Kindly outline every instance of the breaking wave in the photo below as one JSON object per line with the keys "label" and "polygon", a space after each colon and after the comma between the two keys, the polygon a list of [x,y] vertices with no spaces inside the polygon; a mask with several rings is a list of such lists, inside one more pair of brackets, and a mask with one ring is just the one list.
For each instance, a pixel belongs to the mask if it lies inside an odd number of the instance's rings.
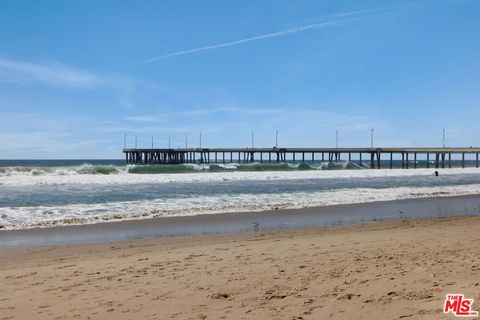
{"label": "breaking wave", "polygon": [[245,164],[234,163],[198,164],[174,164],[164,165],[160,164],[134,165],[123,166],[119,165],[111,165],[107,164],[103,165],[85,163],[77,166],[61,166],[55,167],[43,166],[10,166],[0,167],[0,176],[25,175],[37,176],[40,175],[81,175],[85,174],[92,175],[100,175],[123,174],[151,174],[174,173],[188,173],[205,171],[210,172],[249,171],[284,171],[307,170],[333,170],[356,169],[363,168],[352,162],[345,161],[332,163],[325,162],[313,163],[259,163],[257,162]]}
{"label": "breaking wave", "polygon": [[182,173],[197,172],[201,171],[216,172],[241,171],[284,171],[307,170],[331,170],[354,169],[361,169],[361,167],[351,162],[345,162],[329,163],[325,162],[319,163],[301,163],[297,164],[289,163],[263,163],[253,162],[255,163],[243,164],[233,163],[197,164],[157,165],[159,164],[146,165],[132,165],[127,167],[127,172],[137,174],[173,173]]}
{"label": "breaking wave", "polygon": [[43,175],[66,175],[89,174],[99,174],[103,175],[116,174],[120,173],[125,172],[125,168],[119,166],[109,165],[101,165],[83,164],[79,166],[54,167],[20,166],[0,167],[0,176],[25,175],[30,175],[34,176]]}

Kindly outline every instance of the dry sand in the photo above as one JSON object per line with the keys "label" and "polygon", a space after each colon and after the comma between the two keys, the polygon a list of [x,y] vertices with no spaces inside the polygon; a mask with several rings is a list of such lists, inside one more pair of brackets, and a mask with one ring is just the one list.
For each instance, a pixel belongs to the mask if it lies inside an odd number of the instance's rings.
{"label": "dry sand", "polygon": [[379,223],[354,227],[214,236],[174,237],[105,244],[60,246],[62,247],[0,250],[0,319],[259,319],[454,319],[452,315],[442,315],[443,300],[446,293],[464,293],[467,297],[475,299],[475,309],[480,311],[480,217],[467,217]]}

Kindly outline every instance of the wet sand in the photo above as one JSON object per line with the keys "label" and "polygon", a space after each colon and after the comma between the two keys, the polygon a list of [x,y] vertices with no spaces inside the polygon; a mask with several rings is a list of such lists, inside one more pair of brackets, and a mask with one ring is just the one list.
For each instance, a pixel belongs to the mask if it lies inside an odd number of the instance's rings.
{"label": "wet sand", "polygon": [[69,244],[111,242],[167,236],[232,233],[251,232],[255,230],[263,232],[279,230],[287,230],[303,228],[345,226],[374,222],[403,219],[480,215],[480,195],[470,195],[468,196],[446,196],[378,202],[363,203],[294,209],[284,209],[256,212],[213,214],[190,216],[152,218],[140,220],[109,222],[86,225],[72,225],[20,230],[6,230],[0,231],[0,248],[19,247],[46,246]]}
{"label": "wet sand", "polygon": [[475,300],[474,307],[479,311],[480,291],[480,217],[456,217],[382,222],[354,226],[235,234],[179,236],[108,243],[65,245],[54,247],[0,249],[0,319],[267,319],[452,319],[452,315],[442,315],[441,310],[445,293],[462,293]]}

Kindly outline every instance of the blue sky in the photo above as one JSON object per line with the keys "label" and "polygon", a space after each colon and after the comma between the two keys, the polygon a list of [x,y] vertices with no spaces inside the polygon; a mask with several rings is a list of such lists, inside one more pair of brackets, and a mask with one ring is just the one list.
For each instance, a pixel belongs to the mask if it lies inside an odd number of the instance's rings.
{"label": "blue sky", "polygon": [[120,158],[125,133],[130,147],[138,135],[138,146],[150,147],[153,134],[155,147],[166,147],[170,136],[173,147],[184,146],[186,133],[191,147],[198,145],[199,132],[203,132],[203,146],[249,146],[251,131],[255,132],[255,146],[273,147],[277,128],[281,146],[335,146],[335,129],[339,131],[340,146],[370,146],[370,128],[375,128],[375,144],[385,146],[441,146],[442,128],[446,128],[448,146],[478,146],[480,134],[480,1],[471,0],[375,1],[338,0],[292,1],[26,1],[4,0],[0,2],[0,158]]}

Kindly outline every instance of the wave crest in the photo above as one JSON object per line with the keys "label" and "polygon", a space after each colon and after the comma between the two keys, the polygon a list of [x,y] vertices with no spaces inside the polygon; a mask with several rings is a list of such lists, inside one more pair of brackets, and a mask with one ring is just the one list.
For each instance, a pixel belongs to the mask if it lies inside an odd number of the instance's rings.
{"label": "wave crest", "polygon": [[295,164],[291,163],[263,163],[255,162],[246,164],[232,163],[197,164],[185,164],[167,165],[157,164],[135,165],[130,165],[126,168],[128,173],[137,174],[179,173],[185,173],[203,171],[215,172],[236,171],[281,171],[304,170],[331,170],[354,169],[361,169],[360,166],[352,162],[344,161],[346,162],[336,162],[330,163],[326,162],[314,163],[299,163]]}
{"label": "wave crest", "polygon": [[186,164],[158,164],[130,165],[124,166],[105,164],[93,164],[85,163],[81,165],[73,166],[46,167],[38,166],[12,166],[0,167],[0,176],[29,175],[33,176],[44,175],[106,175],[130,173],[131,174],[158,174],[181,173],[206,172],[257,171],[273,171],[318,170],[333,170],[356,169],[362,168],[353,162],[344,161],[330,163],[326,162],[310,163],[261,163],[257,162],[241,164],[237,163]]}
{"label": "wave crest", "polygon": [[24,166],[20,166],[0,167],[0,176],[27,175],[35,176],[42,175],[66,175],[89,174],[115,174],[123,172],[120,167],[112,165],[94,165],[86,163],[79,166],[51,167]]}

